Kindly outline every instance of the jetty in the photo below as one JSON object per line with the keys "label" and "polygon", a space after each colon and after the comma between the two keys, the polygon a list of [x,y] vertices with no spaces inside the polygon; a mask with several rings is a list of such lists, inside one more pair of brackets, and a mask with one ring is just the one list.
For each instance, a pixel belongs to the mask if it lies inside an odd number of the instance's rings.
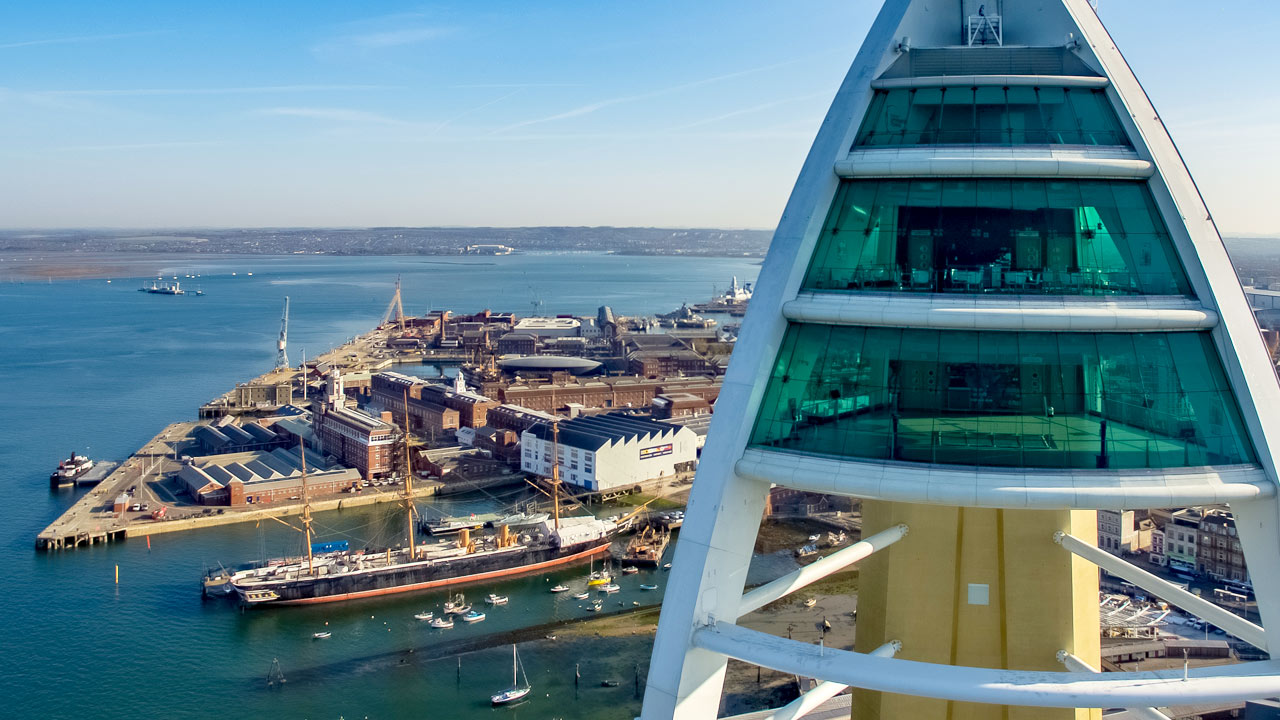
{"label": "jetty", "polygon": [[[181,468],[180,459],[194,429],[204,423],[190,421],[170,424],[115,469],[92,490],[88,492],[36,537],[35,548],[44,551],[67,550],[123,541],[128,538],[302,514],[303,503],[274,503],[269,506],[207,507],[178,498],[163,481]],[[402,500],[402,492],[392,489],[313,500],[311,506],[314,511],[332,510]],[[435,495],[442,483],[419,480],[414,486],[414,498]],[[132,510],[135,505],[147,510]]]}

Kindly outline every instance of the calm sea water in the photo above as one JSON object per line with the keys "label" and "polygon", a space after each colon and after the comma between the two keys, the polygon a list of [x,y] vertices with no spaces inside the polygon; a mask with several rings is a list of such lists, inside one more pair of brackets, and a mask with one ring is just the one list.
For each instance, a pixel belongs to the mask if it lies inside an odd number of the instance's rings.
{"label": "calm sea water", "polygon": [[[169,422],[193,418],[198,404],[271,367],[283,298],[291,296],[289,353],[294,362],[371,328],[385,310],[397,275],[402,275],[405,310],[414,315],[433,308],[529,312],[538,301],[546,313],[589,314],[605,302],[622,314],[665,312],[684,301],[701,302],[732,276],[751,281],[759,270],[755,260],[627,257],[598,254],[531,254],[491,258],[213,257],[175,262],[165,276],[195,274],[205,297],[164,297],[135,292],[142,278],[0,285],[0,364],[7,382],[0,398],[0,527],[6,669],[0,676],[5,716],[60,718],[210,717],[351,718],[631,718],[639,709],[632,682],[637,663],[644,678],[650,645],[645,637],[532,643],[521,654],[536,692],[518,708],[490,709],[487,697],[510,683],[510,648],[498,647],[462,655],[461,669],[445,643],[587,614],[572,597],[545,592],[556,581],[581,584],[581,568],[470,589],[474,601],[491,591],[511,595],[511,603],[475,626],[433,632],[411,615],[440,605],[444,593],[372,600],[333,606],[239,613],[230,603],[202,601],[197,582],[205,565],[238,563],[296,549],[296,533],[276,523],[260,527],[248,524],[154,537],[150,549],[140,540],[58,554],[35,553],[33,537],[76,499],[74,492],[49,493],[46,476],[70,450],[121,460]],[[331,538],[369,539],[398,532],[404,518],[385,506],[319,514],[318,525]],[[661,571],[628,577],[610,603],[655,602],[660,594],[638,591],[639,583],[664,581]],[[457,501],[445,511],[479,510],[495,502],[484,497]],[[288,683],[270,691],[264,679],[277,658]],[[311,640],[311,633],[324,627],[334,633],[328,641]],[[573,665],[581,665],[582,683],[575,699]],[[598,687],[603,678],[621,680],[618,688]]]}

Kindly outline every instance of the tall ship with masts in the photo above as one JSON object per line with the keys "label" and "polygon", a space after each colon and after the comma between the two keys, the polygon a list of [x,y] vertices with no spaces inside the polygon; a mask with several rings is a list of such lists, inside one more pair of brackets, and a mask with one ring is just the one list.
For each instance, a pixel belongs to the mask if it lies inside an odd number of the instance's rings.
{"label": "tall ship with masts", "polygon": [[559,465],[554,463],[552,473],[553,517],[513,533],[508,525],[499,525],[493,534],[473,534],[472,529],[461,529],[455,537],[422,544],[415,540],[412,469],[408,462],[408,430],[406,426],[406,473],[403,497],[407,518],[407,545],[377,551],[341,549],[319,552],[312,542],[311,513],[303,457],[303,531],[307,555],[270,561],[261,567],[239,571],[232,576],[231,584],[243,605],[294,605],[332,602],[422,590],[532,572],[581,561],[608,551],[620,523],[591,517],[559,517]]}

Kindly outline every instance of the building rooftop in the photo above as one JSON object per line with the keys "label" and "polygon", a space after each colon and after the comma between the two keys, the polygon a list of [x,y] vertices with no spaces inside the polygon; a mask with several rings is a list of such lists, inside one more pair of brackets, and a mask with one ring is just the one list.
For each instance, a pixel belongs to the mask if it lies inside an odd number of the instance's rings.
{"label": "building rooftop", "polygon": [[[179,477],[194,491],[212,484],[222,487],[235,480],[250,485],[286,480],[300,479],[302,475],[302,457],[295,451],[278,448],[270,451],[254,451],[195,458],[179,472]],[[359,471],[328,463],[319,454],[308,454],[306,462],[307,474],[310,479],[328,481],[336,479],[359,480]]]}
{"label": "building rooftop", "polygon": [[[634,439],[663,436],[680,429],[671,425],[648,419],[613,413],[559,421],[558,443],[582,449],[597,450],[612,442],[624,442]],[[552,440],[553,433],[549,424],[538,424],[526,431],[543,440]]]}
{"label": "building rooftop", "polygon": [[562,329],[566,330],[580,328],[581,322],[575,318],[556,318],[530,317],[521,319],[516,323],[515,328],[517,332],[521,331],[543,329]]}
{"label": "building rooftop", "polygon": [[392,371],[377,372],[377,376],[384,381],[407,387],[412,387],[425,384],[425,381],[420,378]]}
{"label": "building rooftop", "polygon": [[340,420],[372,432],[391,432],[395,430],[394,426],[364,412],[345,407],[329,408],[326,414]]}

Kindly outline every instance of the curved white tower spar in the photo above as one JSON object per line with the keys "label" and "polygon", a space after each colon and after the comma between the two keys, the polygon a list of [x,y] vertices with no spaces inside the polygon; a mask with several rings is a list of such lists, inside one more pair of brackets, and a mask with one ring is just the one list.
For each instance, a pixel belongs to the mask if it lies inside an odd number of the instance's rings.
{"label": "curved white tower spar", "polygon": [[[1214,222],[1158,114],[1087,0],[886,0],[819,130],[772,241],[724,383],[677,549],[653,654],[642,717],[715,718],[728,657],[824,681],[775,717],[797,717],[851,685],[855,718],[1098,717],[1097,707],[1129,707],[1156,718],[1150,707],[1280,696],[1280,661],[1183,671],[1099,674],[1098,566],[1266,651],[1266,631],[1096,548],[1096,511],[1231,503],[1264,625],[1280,624],[1280,524],[1275,457],[1280,386]],[[767,493],[774,485],[864,498],[864,541],[744,595],[745,577]],[[857,652],[833,650],[750,631],[734,624],[740,616],[860,560]]]}

